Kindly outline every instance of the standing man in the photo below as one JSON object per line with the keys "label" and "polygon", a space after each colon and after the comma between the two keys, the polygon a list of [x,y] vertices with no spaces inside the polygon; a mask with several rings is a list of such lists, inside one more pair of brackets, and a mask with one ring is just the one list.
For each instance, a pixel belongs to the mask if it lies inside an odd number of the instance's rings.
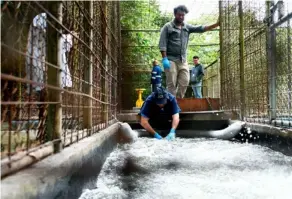
{"label": "standing man", "polygon": [[188,24],[184,23],[184,16],[188,13],[188,9],[183,5],[174,8],[174,20],[165,24],[162,28],[160,37],[159,46],[162,56],[162,62],[166,76],[166,83],[168,91],[175,96],[179,98],[183,98],[185,94],[187,87],[189,83],[189,68],[186,59],[186,54],[188,43],[190,33],[202,33],[213,29],[219,26],[219,21],[213,25],[207,26],[195,26]]}
{"label": "standing man", "polygon": [[162,71],[159,65],[158,64],[157,60],[154,60],[152,64],[153,64],[153,66],[151,74],[151,86],[152,92],[156,92],[155,91],[157,87],[161,87],[162,85]]}
{"label": "standing man", "polygon": [[199,58],[198,56],[194,56],[193,58],[194,66],[191,71],[191,75],[190,80],[192,87],[195,98],[202,98],[202,81],[204,74],[204,70],[203,66],[199,63]]}
{"label": "standing man", "polygon": [[178,105],[175,97],[164,89],[163,87],[157,87],[155,91],[150,95],[147,98],[143,104],[141,109],[138,115],[140,116],[140,122],[141,126],[151,134],[154,138],[158,139],[162,139],[162,138],[159,133],[155,131],[152,127],[149,122],[153,121],[157,122],[158,121],[161,123],[168,122],[168,120],[172,120],[172,124],[171,127],[172,127],[169,133],[166,137],[167,140],[171,140],[175,139],[175,131],[179,123],[179,112],[181,111]]}

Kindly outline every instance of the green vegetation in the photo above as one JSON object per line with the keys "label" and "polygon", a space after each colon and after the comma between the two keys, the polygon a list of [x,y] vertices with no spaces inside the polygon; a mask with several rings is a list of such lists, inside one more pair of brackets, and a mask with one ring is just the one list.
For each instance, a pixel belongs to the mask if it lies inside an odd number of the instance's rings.
{"label": "green vegetation", "polygon": [[[148,1],[120,1],[121,9],[121,24],[122,30],[133,30],[131,31],[122,31],[122,62],[123,74],[122,91],[123,109],[131,109],[135,104],[137,97],[137,93],[135,92],[135,88],[145,88],[146,90],[143,94],[143,98],[150,94],[150,71],[152,67],[151,63],[155,58],[161,63],[161,55],[158,46],[160,32],[146,31],[132,31],[135,30],[151,30],[155,29],[157,30],[161,29],[164,24],[173,19],[173,13],[167,13],[165,14],[160,12],[158,3],[154,0]],[[202,34],[193,34],[190,38],[189,44],[191,45],[188,50],[188,61],[191,66],[192,62],[192,57],[196,55],[200,56],[202,63],[206,66],[218,58],[219,45],[213,46],[192,46],[192,44],[219,44],[219,31],[215,31]],[[190,22],[190,24],[197,25],[208,25],[217,21],[217,16],[205,16],[194,21]]]}

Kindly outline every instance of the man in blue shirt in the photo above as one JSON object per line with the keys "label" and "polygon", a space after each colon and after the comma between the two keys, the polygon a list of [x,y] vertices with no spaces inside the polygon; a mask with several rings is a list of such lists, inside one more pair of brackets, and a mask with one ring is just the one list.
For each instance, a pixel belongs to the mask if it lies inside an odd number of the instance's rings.
{"label": "man in blue shirt", "polygon": [[194,66],[191,71],[191,75],[190,80],[192,87],[195,98],[202,98],[202,81],[204,74],[204,70],[203,66],[199,63],[199,58],[198,56],[194,56],[193,58]]}
{"label": "man in blue shirt", "polygon": [[175,131],[179,123],[179,112],[181,111],[178,105],[175,97],[164,89],[163,87],[157,87],[156,91],[149,95],[145,101],[142,106],[139,114],[140,118],[140,125],[157,139],[162,139],[162,138],[159,133],[155,131],[149,123],[149,120],[157,121],[170,120],[172,119],[172,127],[169,133],[166,137],[167,140],[171,140],[175,139]]}
{"label": "man in blue shirt", "polygon": [[161,87],[162,85],[161,86],[162,80],[162,71],[159,65],[158,64],[157,60],[154,60],[153,62],[153,66],[151,74],[151,80],[152,92],[156,92],[155,91],[157,87]]}
{"label": "man in blue shirt", "polygon": [[190,79],[189,74],[189,69],[186,58],[187,56],[187,50],[190,33],[202,33],[213,29],[219,26],[219,20],[218,22],[208,26],[196,26],[184,23],[184,16],[188,13],[188,9],[183,5],[182,5],[174,8],[174,13],[175,19],[172,21],[165,24],[161,30],[159,45],[162,57],[162,62],[166,76],[166,83],[168,91],[175,96],[179,98],[183,98],[187,89],[188,84]]}

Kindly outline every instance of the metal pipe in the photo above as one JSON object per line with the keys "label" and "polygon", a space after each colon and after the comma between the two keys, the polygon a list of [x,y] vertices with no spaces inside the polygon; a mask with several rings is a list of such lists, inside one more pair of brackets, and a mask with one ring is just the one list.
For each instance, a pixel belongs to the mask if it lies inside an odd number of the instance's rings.
{"label": "metal pipe", "polygon": [[1,160],[1,178],[5,177],[6,176],[30,165],[48,156],[54,152],[54,142],[50,142],[46,144],[37,148],[38,149],[33,149],[30,151],[24,153],[26,154],[21,153],[18,155],[13,156],[11,159],[12,160],[8,159]]}
{"label": "metal pipe", "polygon": [[245,71],[244,66],[244,31],[243,16],[243,12],[242,1],[240,1],[238,2],[239,6],[239,10],[238,8],[239,16],[240,25],[239,38],[239,53],[240,59],[239,57],[240,71],[240,93],[241,111],[241,119],[243,119],[245,115],[245,79],[244,75]]}
{"label": "metal pipe", "polygon": [[[245,125],[245,122],[239,121],[235,121],[237,122],[232,122],[227,128],[220,130],[195,130],[176,130],[176,135],[179,137],[190,138],[199,137],[214,138],[226,140],[229,140],[237,136]],[[139,130],[138,133],[139,137],[148,137],[149,135],[149,133],[147,131],[143,130]]]}
{"label": "metal pipe", "polygon": [[278,13],[278,20],[280,20],[284,15],[284,4],[283,0],[279,0],[277,3]]}
{"label": "metal pipe", "polygon": [[26,83],[28,83],[36,85],[45,87],[53,90],[60,91],[70,94],[74,95],[78,95],[91,98],[93,100],[98,102],[102,104],[107,104],[111,106],[116,106],[116,104],[111,104],[93,97],[90,96],[86,94],[80,92],[70,91],[66,89],[58,88],[60,87],[53,86],[50,84],[46,84],[38,82],[37,82],[23,78],[16,77],[12,75],[9,75],[1,73],[1,79],[3,79],[15,81]]}
{"label": "metal pipe", "polygon": [[[135,47],[139,48],[143,47],[144,48],[157,48],[158,45],[148,45],[150,46],[144,45],[131,45],[127,46],[125,45],[121,47],[124,48],[135,48]],[[221,44],[213,43],[209,43],[211,44],[189,44],[188,46],[192,47],[199,46],[217,46]]]}
{"label": "metal pipe", "polygon": [[272,0],[272,5],[269,10],[271,11],[269,12],[275,12],[276,11],[278,2],[275,4],[274,3]]}
{"label": "metal pipe", "polygon": [[[218,60],[217,58],[215,61],[214,61],[204,68],[205,69],[207,69],[212,66],[219,61]],[[219,45],[220,45],[220,44],[219,43]]]}
{"label": "metal pipe", "polygon": [[287,127],[292,127],[292,120],[290,121],[285,120],[277,119],[270,121],[269,119],[265,118],[245,118],[245,120],[246,122],[255,123],[267,124],[276,126]]}
{"label": "metal pipe", "polygon": [[[288,20],[287,23],[288,23],[287,26],[288,26],[287,31],[287,48],[288,62],[287,67],[288,65],[288,110],[290,115],[291,111],[291,99],[292,101],[291,96],[292,89],[291,82],[292,82],[291,77],[291,36],[292,38],[290,31],[291,27],[290,29],[290,20]],[[289,55],[290,53],[290,57]],[[290,116],[291,118],[291,115]]]}
{"label": "metal pipe", "polygon": [[[61,107],[62,99],[62,94],[59,90],[58,92],[57,90],[55,98],[56,102],[60,102],[59,103],[55,105],[55,119],[53,120],[54,124],[54,131],[52,139],[60,139],[62,134],[62,105]],[[56,82],[56,86],[60,88],[62,88],[62,78],[61,69],[60,71],[63,62],[62,57],[62,51],[63,53],[62,47],[63,49],[62,42],[62,36],[58,34],[57,54],[57,62],[60,69],[56,71],[57,73]],[[62,2],[58,2],[57,5],[57,17],[60,23],[61,22],[62,24],[63,16],[63,4]],[[54,152],[58,152],[61,150],[62,146],[62,144],[57,142],[55,143],[54,144]]]}
{"label": "metal pipe", "polygon": [[285,22],[291,19],[292,17],[292,12],[289,13],[278,21],[272,25],[271,24],[270,29],[274,29],[281,25]]}
{"label": "metal pipe", "polygon": [[269,119],[265,118],[245,118],[245,120],[246,122],[257,123],[270,124],[271,122]]}
{"label": "metal pipe", "polygon": [[277,120],[273,120],[272,123],[271,121],[272,125],[276,126],[287,127],[292,127],[292,121],[287,121],[276,119]]}
{"label": "metal pipe", "polygon": [[[92,97],[93,95],[93,89],[92,85],[93,81],[93,54],[88,51],[86,52],[90,54],[90,58],[89,63],[87,60],[86,63],[88,66],[87,70],[85,70],[85,76],[86,80],[90,83],[87,85],[85,85],[85,90],[88,95]],[[87,41],[89,44],[91,52],[93,49],[93,26],[92,24],[93,20],[92,20],[94,16],[93,15],[93,1],[88,1],[90,2],[86,2],[86,8],[90,14],[90,20],[86,22],[86,18],[84,15],[84,19],[86,26],[87,31],[90,33],[89,38],[87,38]],[[90,129],[90,133],[91,135],[92,121],[92,107],[92,100],[91,98],[87,98],[86,101],[86,107],[83,107],[84,111],[83,115],[84,123],[84,128]]]}
{"label": "metal pipe", "polygon": [[[158,29],[122,29],[121,31],[122,33],[131,32],[159,32],[162,30]],[[238,29],[236,28],[227,28],[223,30],[231,30],[238,31]],[[210,30],[211,31],[220,31],[220,28],[218,28]],[[248,28],[252,30],[256,30],[259,28]],[[220,3],[222,1],[219,1],[219,5]]]}
{"label": "metal pipe", "polygon": [[[267,28],[267,55],[268,59],[267,66],[269,73],[269,115],[270,121],[271,121],[276,118],[276,63],[275,56],[276,50],[275,52],[276,45],[275,40],[276,36],[276,32],[274,28],[270,28],[273,26],[271,26]],[[274,22],[274,12],[269,12],[267,8],[267,12],[266,15],[272,14],[270,23],[273,24]],[[271,2],[266,2],[267,7],[268,7]]]}
{"label": "metal pipe", "polygon": [[[224,89],[224,85],[222,81],[223,73],[224,64],[224,60],[223,43],[223,30],[222,26],[223,24],[222,19],[223,21],[222,13],[223,15],[222,6],[222,1],[219,1],[219,19],[220,27],[221,27],[219,32],[220,44],[220,70],[219,68],[220,76],[220,89]],[[224,94],[223,96],[223,92],[220,92],[220,104],[223,105],[223,103],[226,99]]]}

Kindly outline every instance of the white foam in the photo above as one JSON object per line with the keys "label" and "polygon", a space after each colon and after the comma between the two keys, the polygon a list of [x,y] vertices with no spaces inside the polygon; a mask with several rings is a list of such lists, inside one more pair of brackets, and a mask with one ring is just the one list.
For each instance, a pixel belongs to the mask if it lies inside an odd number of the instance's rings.
{"label": "white foam", "polygon": [[120,127],[120,130],[123,140],[127,140],[127,142],[135,142],[138,138],[138,132],[133,130],[132,129],[128,123],[122,123]]}
{"label": "white foam", "polygon": [[[116,198],[131,198],[140,199],[157,198],[161,199],[165,198],[169,199],[208,198],[265,198],[278,198],[285,199],[291,198],[291,194],[290,190],[292,183],[292,158],[258,145],[244,144],[212,139],[183,139],[177,138],[174,142],[145,138],[139,138],[137,141],[131,144],[120,145],[109,157],[105,163],[97,181],[97,188],[93,190],[87,190],[82,194],[81,199]],[[134,158],[138,165],[151,172],[146,175],[138,174],[130,176],[123,176],[115,171],[123,165],[125,157],[130,156]],[[135,185],[133,189],[129,191],[124,189],[124,181],[127,180]],[[175,167],[168,167],[168,163],[174,163]]]}

